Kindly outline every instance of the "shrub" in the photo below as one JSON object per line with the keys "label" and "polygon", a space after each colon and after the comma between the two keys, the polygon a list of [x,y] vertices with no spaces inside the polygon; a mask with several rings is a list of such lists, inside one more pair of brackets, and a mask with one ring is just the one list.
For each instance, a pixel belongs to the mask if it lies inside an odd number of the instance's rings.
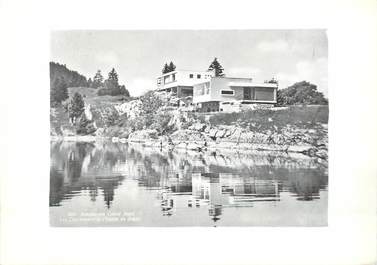
{"label": "shrub", "polygon": [[169,126],[169,123],[173,117],[172,115],[166,112],[162,112],[164,113],[158,113],[152,116],[152,122],[150,126],[151,129],[155,129],[161,135],[171,131],[173,129],[174,125]]}
{"label": "shrub", "polygon": [[82,135],[86,135],[94,133],[96,130],[92,121],[90,121],[86,118],[85,114],[82,114],[76,126],[76,133]]}
{"label": "shrub", "polygon": [[106,107],[103,111],[102,115],[104,124],[108,127],[111,126],[115,125],[119,120],[120,117],[118,111],[113,107]]}
{"label": "shrub", "polygon": [[156,95],[155,94],[153,91],[150,91],[141,97],[140,98],[140,99],[142,103],[141,115],[155,114],[163,105],[164,107],[164,103],[161,99],[161,98]]}
{"label": "shrub", "polygon": [[328,100],[324,97],[323,93],[319,92],[316,85],[310,83],[305,81],[302,81],[284,89],[277,91],[277,101],[278,105],[282,106],[287,105],[296,105],[300,104],[309,105],[328,105]]}

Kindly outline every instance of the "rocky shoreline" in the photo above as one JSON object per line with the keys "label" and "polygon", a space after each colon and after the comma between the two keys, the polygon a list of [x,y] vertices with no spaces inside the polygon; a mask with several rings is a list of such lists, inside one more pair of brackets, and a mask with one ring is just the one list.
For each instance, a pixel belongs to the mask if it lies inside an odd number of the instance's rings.
{"label": "rocky shoreline", "polygon": [[198,151],[206,151],[227,150],[244,151],[248,150],[293,153],[300,153],[312,157],[316,157],[324,161],[328,160],[327,152],[328,150],[327,125],[319,124],[313,128],[309,129],[305,129],[289,126],[279,131],[272,131],[254,132],[240,127],[232,126],[211,126],[200,123],[191,125],[188,129],[178,130],[169,135],[159,136],[155,130],[143,130],[130,133],[127,138],[121,138],[113,137],[114,141],[126,142],[136,144],[140,144],[150,147],[167,149],[171,150],[176,149]]}
{"label": "rocky shoreline", "polygon": [[51,141],[78,141],[85,142],[108,141],[142,145],[148,147],[171,150],[188,150],[200,152],[205,151],[217,151],[221,153],[221,150],[233,150],[238,152],[245,151],[262,151],[292,153],[297,153],[316,158],[327,163],[328,157],[327,153],[328,149],[327,124],[321,124],[311,125],[308,130],[303,126],[294,126],[288,125],[283,128],[272,130],[256,130],[254,131],[237,126],[212,126],[208,124],[200,123],[194,123],[186,129],[180,129],[165,135],[159,135],[157,131],[152,129],[148,129],[135,131],[120,137],[111,137],[96,135],[89,135],[51,136]]}

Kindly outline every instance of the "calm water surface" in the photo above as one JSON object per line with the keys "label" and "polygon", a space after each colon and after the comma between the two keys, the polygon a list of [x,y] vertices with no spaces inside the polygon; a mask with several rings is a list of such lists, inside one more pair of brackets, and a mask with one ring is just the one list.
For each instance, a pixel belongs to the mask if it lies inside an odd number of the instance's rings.
{"label": "calm water surface", "polygon": [[224,152],[220,153],[176,152],[167,152],[135,145],[119,144],[108,142],[91,143],[51,142],[50,193],[50,223],[54,226],[323,226],[327,225],[327,191],[328,177],[327,168],[315,160],[304,156],[266,153],[246,153]]}

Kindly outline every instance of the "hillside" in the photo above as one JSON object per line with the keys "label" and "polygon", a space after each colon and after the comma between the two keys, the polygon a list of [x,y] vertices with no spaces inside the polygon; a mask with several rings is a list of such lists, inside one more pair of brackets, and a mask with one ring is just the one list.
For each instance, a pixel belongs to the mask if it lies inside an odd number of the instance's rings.
{"label": "hillside", "polygon": [[[299,152],[327,160],[327,138],[328,106],[294,106],[266,109],[262,107],[258,109],[229,113],[198,113],[171,106],[156,93],[151,92],[135,100],[120,96],[97,96],[96,89],[83,87],[68,88],[69,98],[60,105],[51,109],[51,136],[64,137],[68,136],[87,135],[94,137],[120,138],[124,141],[141,143],[156,147],[180,148],[192,150],[201,150],[215,148],[251,149],[287,152]],[[70,124],[68,115],[64,106],[75,97],[76,92],[83,96],[80,102],[84,101],[84,111],[74,125]]]}
{"label": "hillside", "polygon": [[83,97],[86,104],[89,104],[95,106],[111,106],[115,104],[119,104],[127,100],[127,97],[123,96],[124,95],[113,96],[107,95],[99,96],[97,95],[98,91],[98,89],[86,87],[72,87],[68,88],[68,94],[70,98],[74,95],[75,91],[76,92],[80,93]]}
{"label": "hillside", "polygon": [[94,122],[96,122],[96,126],[104,127],[104,121],[103,112],[110,110],[115,110],[114,106],[122,103],[126,101],[127,97],[119,95],[120,96],[108,96],[110,95],[98,96],[97,93],[98,89],[85,87],[67,87],[68,93],[68,98],[60,105],[55,106],[50,109],[50,115],[51,135],[75,135],[75,127],[69,123],[69,117],[67,112],[64,107],[71,99],[76,92],[82,95],[85,103],[86,108],[89,109],[93,116]]}
{"label": "hillside", "polygon": [[88,82],[86,77],[84,75],[80,74],[76,71],[71,70],[66,67],[66,65],[58,64],[60,63],[51,62],[49,63],[50,67],[50,83],[53,84],[56,79],[59,78],[63,78],[68,87],[78,87],[82,86],[83,87],[88,86]]}

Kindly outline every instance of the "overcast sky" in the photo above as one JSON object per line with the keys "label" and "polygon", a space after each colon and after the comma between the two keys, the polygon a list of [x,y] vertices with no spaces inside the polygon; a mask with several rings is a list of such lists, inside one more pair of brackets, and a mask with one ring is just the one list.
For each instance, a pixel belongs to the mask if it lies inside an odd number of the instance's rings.
{"label": "overcast sky", "polygon": [[124,84],[133,96],[137,96],[148,90],[155,88],[156,78],[160,73],[165,62],[173,61],[177,69],[190,70],[206,70],[215,56],[224,68],[226,76],[233,77],[251,77],[256,81],[262,82],[273,77],[278,79],[280,89],[297,82],[305,80],[317,85],[319,90],[328,96],[327,75],[327,38],[325,30],[228,30],[224,31],[204,30],[182,30],[176,31],[164,30],[152,31],[54,31],[51,35],[51,60],[65,65],[70,69],[92,78],[99,68],[102,72],[104,77],[107,78],[107,73],[114,67],[118,73],[120,84]]}

